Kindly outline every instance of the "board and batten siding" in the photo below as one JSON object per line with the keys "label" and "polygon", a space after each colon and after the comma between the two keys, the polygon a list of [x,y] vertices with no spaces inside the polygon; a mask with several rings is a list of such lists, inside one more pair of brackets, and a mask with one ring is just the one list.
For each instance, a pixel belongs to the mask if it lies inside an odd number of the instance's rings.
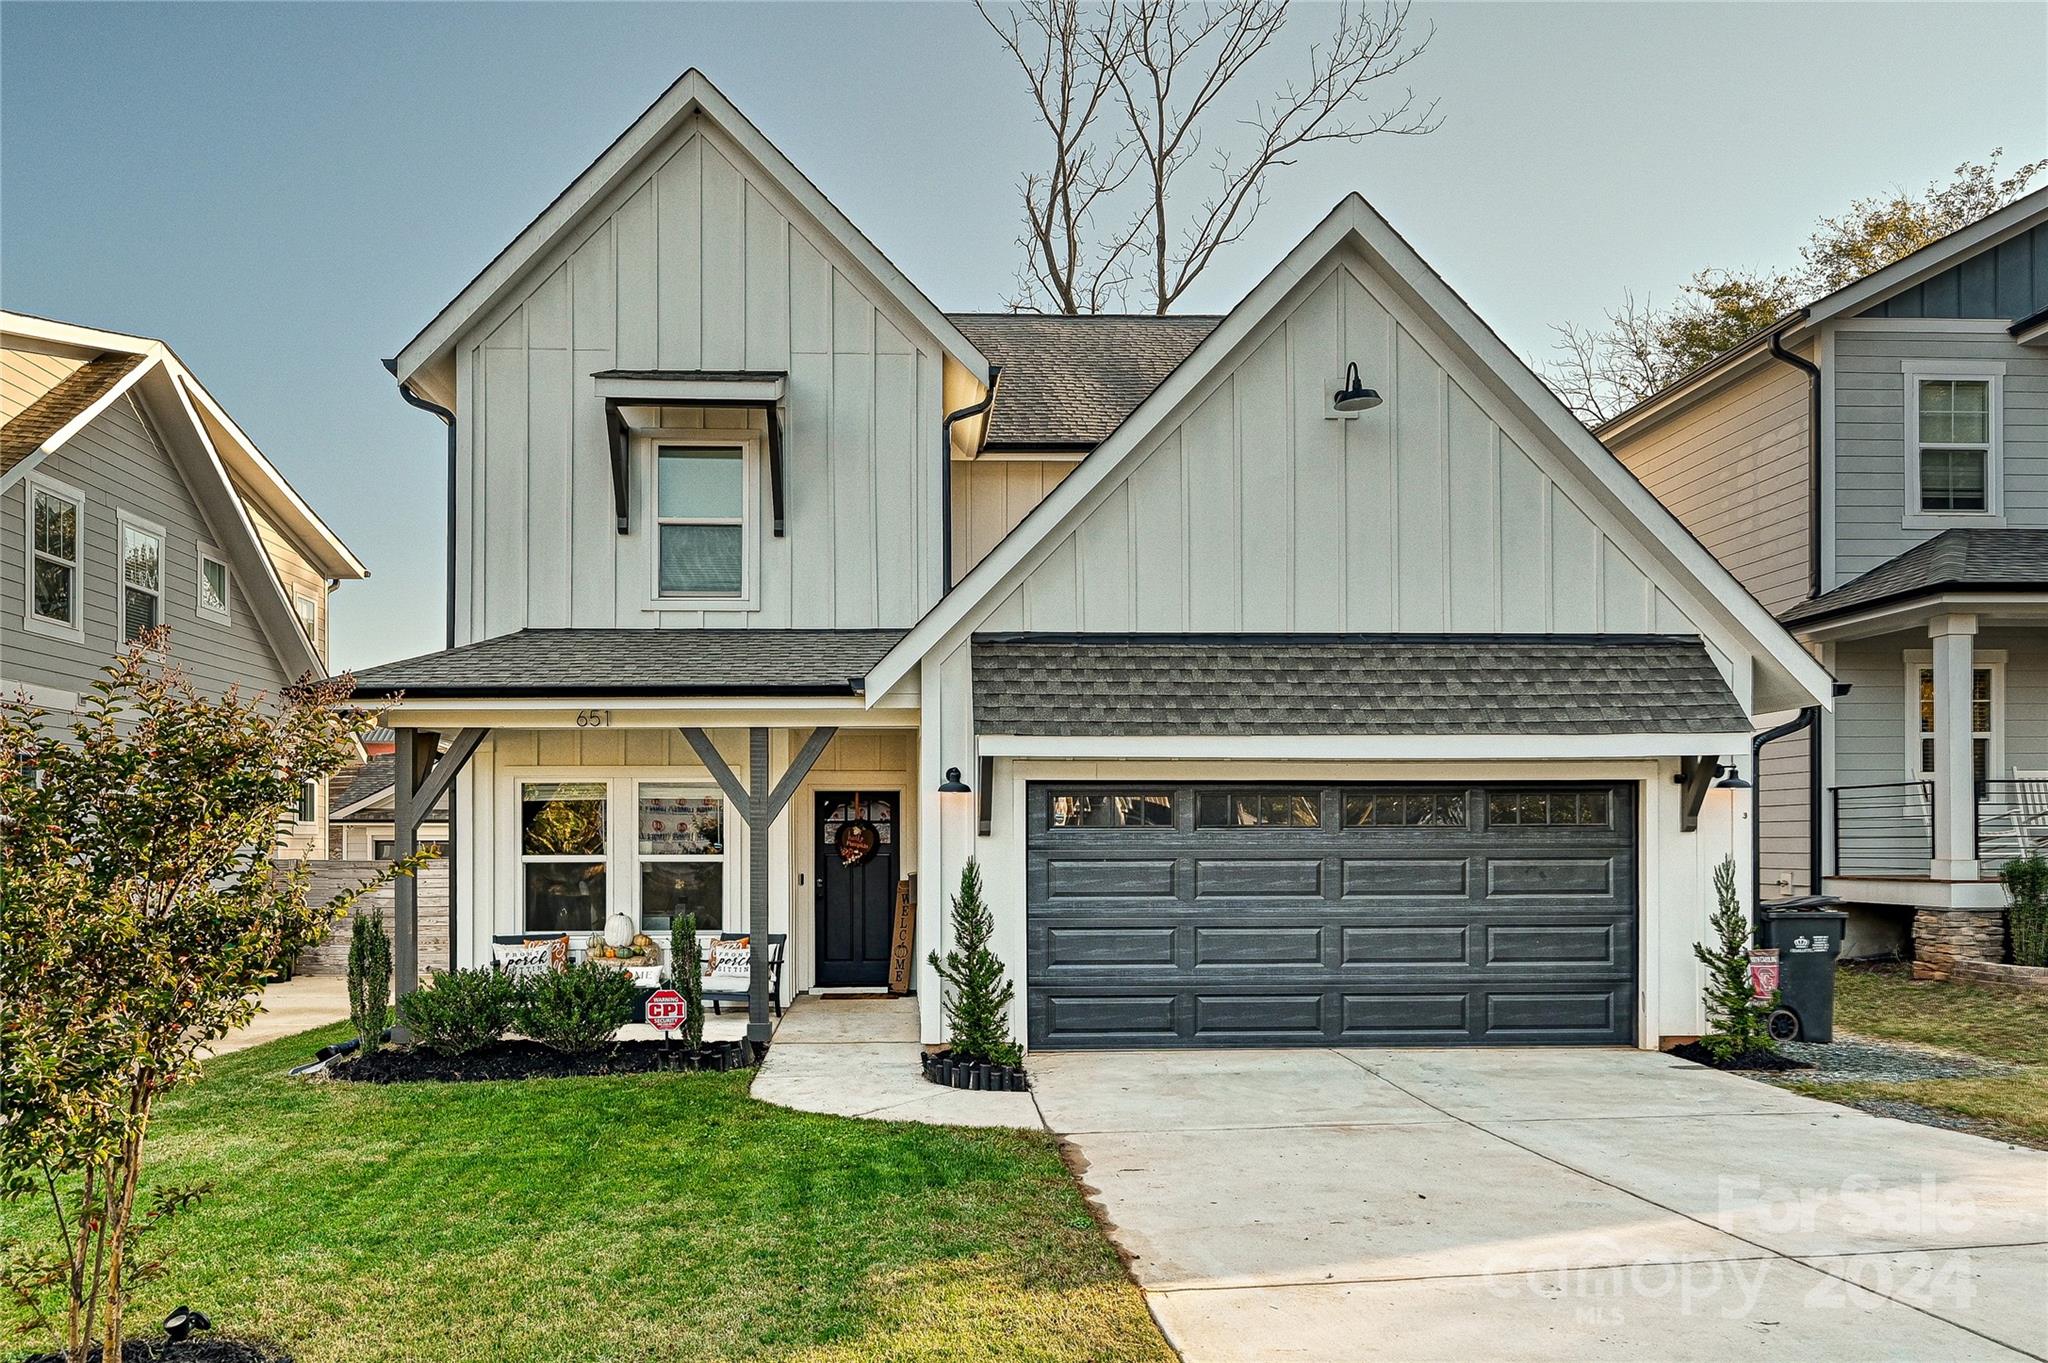
{"label": "board and batten siding", "polygon": [[1965,363],[1987,361],[2003,364],[2003,524],[2014,527],[2048,527],[2048,353],[2018,344],[2001,332],[1860,330],[1848,325],[1833,340],[1835,546],[1830,586],[1847,582],[1935,535],[1939,530],[1907,527],[1905,365],[1921,360]]}
{"label": "board and batten siding", "polygon": [[[1493,415],[1494,401],[1456,365],[1358,261],[1321,274],[1166,426],[978,626],[982,631],[1700,633],[1633,558]],[[1329,417],[1329,395],[1349,358],[1387,403],[1355,421]]]}
{"label": "board and batten siding", "polygon": [[[1663,420],[1609,443],[1615,454],[1721,563],[1774,615],[1806,600],[1811,586],[1811,469],[1809,379],[1789,364],[1771,361]],[[1756,783],[1763,883],[1767,892],[1810,893],[1809,738],[1802,732],[1768,746]]]}
{"label": "board and batten siding", "polygon": [[0,425],[10,421],[64,379],[76,371],[85,361],[78,357],[10,346],[0,349]]}
{"label": "board and batten siding", "polygon": [[983,459],[954,461],[951,469],[953,500],[953,570],[956,582],[979,563],[1017,524],[1077,466],[1075,459]]}
{"label": "board and batten siding", "polygon": [[1923,282],[1898,293],[1869,309],[1863,316],[1878,318],[1998,318],[2013,322],[2048,308],[2048,223],[2043,223],[1990,249],[1980,251]]}
{"label": "board and batten siding", "polygon": [[198,547],[202,542],[221,549],[226,536],[209,526],[180,472],[128,398],[123,397],[36,466],[36,472],[85,493],[82,572],[83,641],[59,638],[25,629],[26,481],[17,482],[0,501],[0,673],[6,680],[76,692],[90,686],[121,646],[118,514],[122,512],[165,529],[162,618],[171,631],[171,656],[206,693],[218,694],[230,685],[274,691],[289,678],[247,605],[250,586],[230,567],[230,623],[199,615],[197,604]]}
{"label": "board and batten siding", "polygon": [[[518,293],[474,325],[457,344],[458,466],[458,643],[528,627],[908,627],[938,596],[940,574],[938,432],[943,356],[937,344],[716,128],[695,121],[652,153],[583,223],[574,242],[539,260]],[[759,591],[750,610],[655,609],[643,455],[633,469],[631,534],[616,534],[604,412],[589,375],[611,369],[788,371],[784,456],[788,532],[778,540],[767,531],[768,479],[759,478]]]}

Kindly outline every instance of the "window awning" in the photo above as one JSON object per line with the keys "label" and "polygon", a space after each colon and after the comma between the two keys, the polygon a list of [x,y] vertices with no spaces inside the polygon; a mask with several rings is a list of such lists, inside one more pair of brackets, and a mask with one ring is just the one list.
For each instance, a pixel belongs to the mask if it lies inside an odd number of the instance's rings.
{"label": "window awning", "polygon": [[609,439],[617,534],[625,535],[630,530],[628,459],[633,422],[626,415],[627,408],[708,407],[763,411],[767,424],[769,473],[774,537],[785,535],[785,485],[782,451],[781,409],[787,397],[787,371],[699,370],[608,370],[592,374],[597,395],[604,402]]}

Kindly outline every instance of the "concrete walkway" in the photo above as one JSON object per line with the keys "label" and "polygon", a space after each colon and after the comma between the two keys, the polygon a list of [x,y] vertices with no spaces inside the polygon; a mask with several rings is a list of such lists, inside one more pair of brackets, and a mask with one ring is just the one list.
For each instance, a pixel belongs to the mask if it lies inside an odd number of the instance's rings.
{"label": "concrete walkway", "polygon": [[1043,1127],[1030,1093],[975,1092],[942,1088],[922,1078],[916,1004],[909,998],[805,996],[793,1002],[776,1031],[766,1059],[750,1090],[753,1097],[797,1110],[944,1125]]}
{"label": "concrete walkway", "polygon": [[[259,1011],[249,1024],[229,1034],[210,1048],[212,1055],[231,1053],[349,1018],[346,978],[338,975],[302,976],[265,987]],[[310,1049],[304,1059],[311,1059]]]}
{"label": "concrete walkway", "polygon": [[1167,1336],[1190,1363],[1263,1360],[1652,1360],[1751,1357],[1960,1361],[2048,1357],[2048,1154],[1874,1117],[1654,1054],[1623,1050],[1303,1051],[1047,1054],[1032,1057],[1036,1099],[1049,1128],[1070,1138],[1086,1162],[1085,1177]]}

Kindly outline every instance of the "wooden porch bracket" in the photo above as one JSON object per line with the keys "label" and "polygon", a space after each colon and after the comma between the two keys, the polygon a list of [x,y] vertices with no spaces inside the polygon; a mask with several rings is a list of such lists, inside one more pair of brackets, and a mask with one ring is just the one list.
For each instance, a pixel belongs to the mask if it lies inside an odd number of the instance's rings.
{"label": "wooden porch bracket", "polygon": [[835,726],[819,726],[813,730],[779,781],[769,784],[769,728],[755,727],[749,730],[749,783],[742,783],[703,728],[686,726],[680,730],[701,762],[741,814],[749,832],[748,882],[749,933],[753,946],[750,963],[748,1040],[765,1045],[772,1033],[769,999],[770,978],[767,945],[769,937],[769,830],[837,732]]}
{"label": "wooden porch bracket", "polygon": [[[437,732],[394,727],[394,859],[404,860],[417,853],[419,828],[489,731],[483,728],[467,728],[458,732],[445,753],[441,752]],[[418,888],[416,876],[400,875],[393,883],[393,957],[395,998],[401,1001],[418,988]],[[449,927],[451,955],[456,947],[457,918],[451,892]],[[402,1026],[393,1026],[393,1036],[400,1041],[409,1040]],[[451,842],[456,830],[449,828]]]}
{"label": "wooden porch bracket", "polygon": [[1682,788],[1680,819],[1680,831],[1684,833],[1696,832],[1698,825],[1699,813],[1707,793],[1719,770],[1718,758],[1705,756],[1681,757],[1680,772],[1674,779]]}

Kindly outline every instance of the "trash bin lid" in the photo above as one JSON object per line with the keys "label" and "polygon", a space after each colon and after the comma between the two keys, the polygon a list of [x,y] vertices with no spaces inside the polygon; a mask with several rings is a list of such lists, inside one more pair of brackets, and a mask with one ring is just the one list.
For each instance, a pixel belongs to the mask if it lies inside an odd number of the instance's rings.
{"label": "trash bin lid", "polygon": [[1760,903],[1759,912],[1772,913],[1831,911],[1842,901],[1840,896],[1826,895],[1808,895]]}

